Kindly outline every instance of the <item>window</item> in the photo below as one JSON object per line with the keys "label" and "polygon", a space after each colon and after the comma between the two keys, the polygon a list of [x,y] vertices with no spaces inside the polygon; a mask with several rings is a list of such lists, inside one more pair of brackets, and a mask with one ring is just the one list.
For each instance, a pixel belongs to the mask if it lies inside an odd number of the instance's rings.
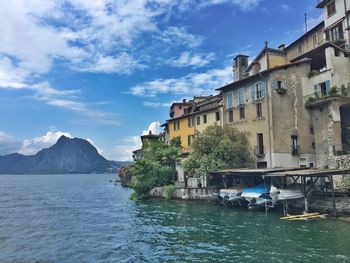
{"label": "window", "polygon": [[175,120],[174,125],[174,129],[175,131],[180,129],[180,120]]}
{"label": "window", "polygon": [[200,125],[200,116],[197,116],[197,125]]}
{"label": "window", "polygon": [[240,120],[246,119],[245,118],[245,107],[241,107],[239,108]]}
{"label": "window", "polygon": [[327,12],[328,16],[329,16],[333,15],[336,11],[335,1],[332,1],[331,3],[327,5]]}
{"label": "window", "polygon": [[277,80],[276,85],[277,83],[277,89],[279,89],[283,88],[283,84],[281,80]]}
{"label": "window", "polygon": [[188,127],[190,128],[194,126],[194,117],[188,117]]}
{"label": "window", "polygon": [[179,105],[179,109],[182,109],[182,107],[183,106]]}
{"label": "window", "polygon": [[298,46],[298,53],[300,56],[303,52],[303,45],[301,44],[299,45]]}
{"label": "window", "polygon": [[229,122],[233,122],[233,110],[231,110],[227,113],[229,113]]}
{"label": "window", "polygon": [[314,91],[315,95],[317,95],[323,97],[329,95],[330,91],[330,86],[331,84],[329,80],[325,81],[327,82],[324,82],[317,84],[314,85]]}
{"label": "window", "polygon": [[292,154],[294,155],[298,154],[299,151],[297,150],[299,149],[298,144],[298,137],[297,135],[293,135],[291,136],[292,144]]}
{"label": "window", "polygon": [[244,88],[240,88],[242,89],[239,89],[239,105],[245,105],[245,92]]}
{"label": "window", "polygon": [[233,92],[230,92],[226,94],[226,109],[229,109],[233,107]]}
{"label": "window", "polygon": [[335,42],[340,39],[342,39],[344,38],[343,33],[343,28],[342,23],[340,23],[334,27],[330,29],[325,32],[326,34],[326,39],[330,41]]}
{"label": "window", "polygon": [[318,42],[317,39],[317,34],[314,34],[312,37],[313,48],[314,46],[315,48],[318,43],[316,42]]}
{"label": "window", "polygon": [[262,104],[261,103],[257,103],[256,106],[256,114],[257,118],[261,118],[262,116]]}
{"label": "window", "polygon": [[220,112],[216,112],[216,121],[220,121]]}
{"label": "window", "polygon": [[207,122],[207,115],[203,115],[203,123],[206,124]]}
{"label": "window", "polygon": [[264,148],[263,135],[262,133],[258,133],[257,136],[257,154],[259,155],[263,155],[264,153]]}
{"label": "window", "polygon": [[258,82],[251,88],[252,98],[253,101],[264,98],[265,96],[266,91],[265,88],[265,82]]}
{"label": "window", "polygon": [[188,135],[188,146],[190,146],[192,142],[192,135]]}

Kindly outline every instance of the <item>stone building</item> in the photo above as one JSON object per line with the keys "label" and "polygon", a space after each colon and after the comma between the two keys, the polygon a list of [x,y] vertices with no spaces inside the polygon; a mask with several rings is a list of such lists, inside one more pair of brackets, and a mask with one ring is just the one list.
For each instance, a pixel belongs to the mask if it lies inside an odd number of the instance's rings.
{"label": "stone building", "polygon": [[239,130],[249,132],[249,139],[256,161],[256,167],[260,168],[271,167],[279,167],[314,166],[315,161],[314,154],[314,150],[309,142],[312,141],[312,134],[310,133],[309,116],[305,114],[302,87],[302,79],[307,78],[310,66],[310,60],[304,60],[263,70],[256,74],[243,78],[218,89],[223,93],[224,103],[224,124],[232,125]]}

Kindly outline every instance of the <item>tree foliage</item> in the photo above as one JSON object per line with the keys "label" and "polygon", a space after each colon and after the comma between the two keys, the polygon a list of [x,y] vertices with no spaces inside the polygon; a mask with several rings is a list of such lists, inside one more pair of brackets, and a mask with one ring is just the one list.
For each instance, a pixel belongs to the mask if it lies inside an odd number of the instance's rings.
{"label": "tree foliage", "polygon": [[171,144],[167,145],[161,142],[154,142],[144,149],[142,157],[136,161],[132,168],[133,184],[134,193],[133,198],[138,199],[143,199],[147,198],[149,193],[151,189],[158,186],[162,186],[169,185],[173,180],[174,166],[174,162],[180,157],[181,149],[175,145]]}
{"label": "tree foliage", "polygon": [[246,132],[240,132],[232,127],[227,125],[223,127],[216,125],[210,126],[195,138],[191,146],[192,150],[189,157],[183,162],[184,167],[189,173],[189,175],[198,177],[202,175],[205,175],[210,171],[221,169],[237,168],[244,167],[249,167],[252,165],[253,161],[250,147]]}

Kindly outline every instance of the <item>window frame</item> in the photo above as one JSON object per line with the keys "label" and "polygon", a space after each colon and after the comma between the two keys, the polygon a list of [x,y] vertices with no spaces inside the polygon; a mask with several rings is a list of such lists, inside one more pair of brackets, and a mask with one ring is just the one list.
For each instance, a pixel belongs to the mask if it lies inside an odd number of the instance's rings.
{"label": "window frame", "polygon": [[220,113],[221,112],[217,111],[216,110],[215,115],[216,122],[220,121]]}
{"label": "window frame", "polygon": [[262,110],[262,105],[261,103],[257,103],[256,106],[256,118],[261,118],[263,117]]}
{"label": "window frame", "polygon": [[[329,3],[326,8],[327,10],[327,16],[329,17],[335,14],[336,12],[336,6],[335,1],[333,1]],[[333,7],[332,9],[329,7]]]}
{"label": "window frame", "polygon": [[239,111],[240,120],[244,120],[245,118],[245,107],[241,107],[240,106]]}
{"label": "window frame", "polygon": [[228,117],[229,121],[229,122],[233,122],[234,120],[234,113],[232,109],[228,111],[229,119]]}

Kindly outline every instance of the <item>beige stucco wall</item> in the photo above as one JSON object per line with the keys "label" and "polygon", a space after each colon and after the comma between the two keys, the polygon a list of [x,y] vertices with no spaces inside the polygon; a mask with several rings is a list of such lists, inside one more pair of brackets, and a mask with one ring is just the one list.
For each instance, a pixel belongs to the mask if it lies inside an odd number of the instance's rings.
{"label": "beige stucco wall", "polygon": [[[301,45],[303,46],[303,53],[307,52],[316,47],[324,42],[324,36],[323,31],[324,27],[320,27],[317,31],[307,35],[291,46],[286,48],[287,54],[287,61],[289,61],[294,58],[300,55],[298,50],[298,46]],[[316,33],[317,41],[317,43],[315,47],[313,44],[313,37]]]}
{"label": "beige stucco wall", "polygon": [[[201,112],[200,114],[196,114],[195,117],[195,126],[196,132],[202,133],[206,128],[212,125],[216,125],[214,124],[221,126],[223,125],[223,112],[222,108],[224,107],[219,107],[221,108],[209,111]],[[216,121],[216,112],[219,111],[220,113],[220,121]],[[203,120],[203,115],[207,115],[207,123],[204,123]],[[197,125],[197,117],[200,117],[200,125]]]}

